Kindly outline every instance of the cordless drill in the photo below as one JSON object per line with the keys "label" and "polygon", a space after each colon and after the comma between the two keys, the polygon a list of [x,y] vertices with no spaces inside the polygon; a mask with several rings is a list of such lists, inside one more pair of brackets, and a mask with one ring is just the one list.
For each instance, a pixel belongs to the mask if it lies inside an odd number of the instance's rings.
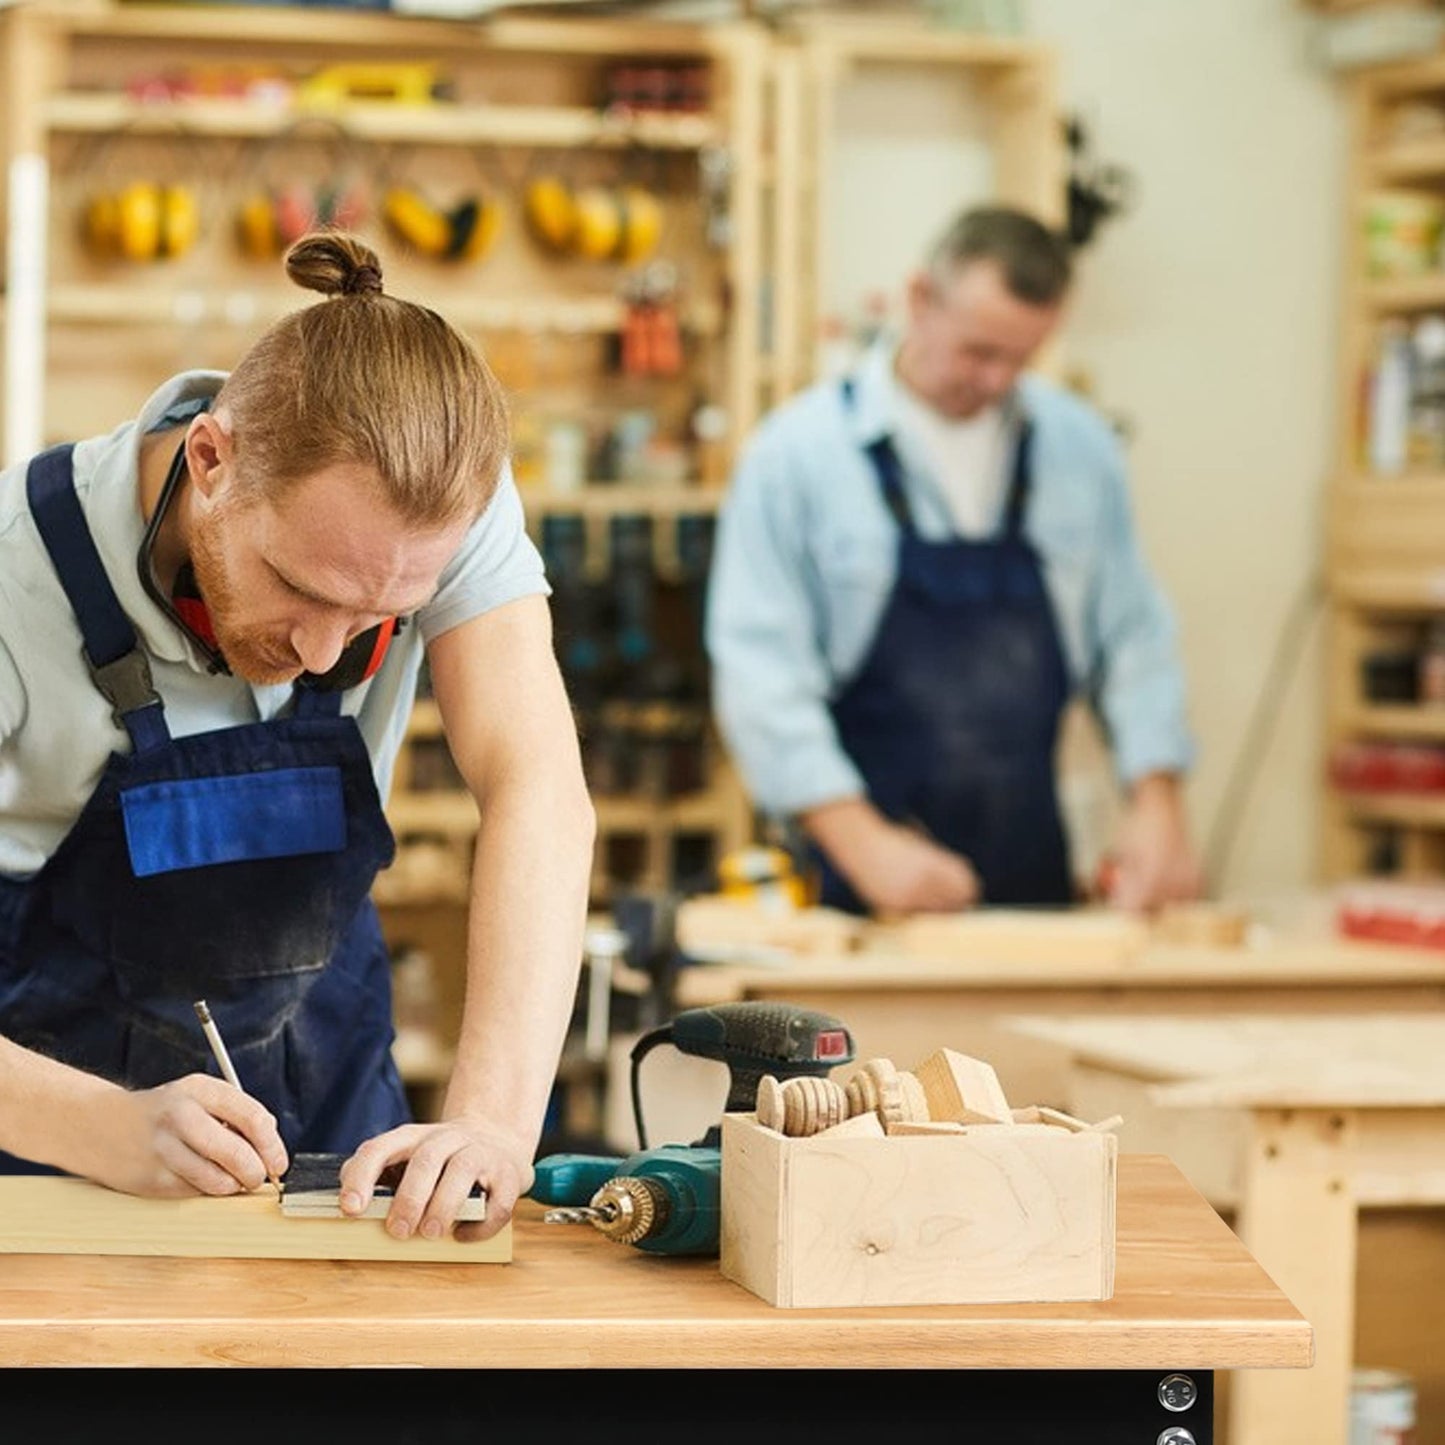
{"label": "cordless drill", "polygon": [[723,1062],[730,1072],[725,1112],[746,1112],[755,1108],[759,1080],[769,1073],[780,1080],[801,1075],[825,1076],[831,1069],[854,1059],[852,1036],[838,1020],[819,1012],[780,1002],[753,1001],[690,1009],[676,1015],[671,1023],[642,1036],[632,1050],[631,1090],[640,1150],[627,1158],[560,1153],[537,1161],[531,1198],[556,1207],[543,1217],[553,1223],[590,1223],[608,1238],[660,1254],[716,1254],[720,1224],[720,1125],[714,1125],[696,1143],[648,1147],[640,1100],[639,1069],[642,1058],[659,1044],[670,1043],[682,1053]]}

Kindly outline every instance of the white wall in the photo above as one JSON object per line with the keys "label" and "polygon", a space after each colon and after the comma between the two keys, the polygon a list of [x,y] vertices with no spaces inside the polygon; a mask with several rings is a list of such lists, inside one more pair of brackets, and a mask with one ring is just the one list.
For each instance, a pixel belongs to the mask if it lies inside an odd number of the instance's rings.
{"label": "white wall", "polygon": [[[1097,156],[1132,170],[1138,195],[1131,213],[1106,224],[1085,257],[1065,349],[1068,363],[1090,372],[1100,405],[1129,419],[1135,500],[1144,544],[1178,611],[1201,756],[1189,795],[1200,841],[1210,832],[1284,617],[1320,558],[1323,486],[1330,473],[1345,139],[1338,82],[1309,58],[1310,20],[1296,0],[1024,0],[1030,31],[1059,47],[1063,104],[1085,115]],[[986,194],[988,170],[977,140],[977,119],[953,82],[877,70],[852,82],[841,109],[823,283],[827,305],[852,314],[863,292],[882,284],[894,292],[913,258],[955,207]],[[1238,894],[1287,892],[1312,876],[1323,690],[1318,620],[1252,792],[1220,890]]]}

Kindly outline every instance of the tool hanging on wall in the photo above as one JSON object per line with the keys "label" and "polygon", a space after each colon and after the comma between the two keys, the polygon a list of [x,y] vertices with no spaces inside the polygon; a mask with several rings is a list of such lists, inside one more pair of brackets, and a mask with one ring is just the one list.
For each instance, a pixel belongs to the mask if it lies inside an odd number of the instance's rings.
{"label": "tool hanging on wall", "polygon": [[810,903],[807,881],[797,868],[792,854],[780,845],[762,844],[731,850],[718,863],[719,892],[721,896],[784,911],[805,908]]}
{"label": "tool hanging on wall", "polygon": [[559,662],[571,697],[579,709],[595,708],[602,700],[607,651],[601,637],[601,601],[598,587],[588,578],[586,519],[581,513],[547,513],[542,520],[541,549],[552,590]]}
{"label": "tool hanging on wall", "polygon": [[1090,138],[1083,119],[1076,114],[1063,121],[1064,136],[1069,153],[1069,172],[1066,186],[1067,236],[1074,248],[1082,248],[1091,243],[1101,223],[1123,212],[1133,202],[1134,182],[1132,174],[1119,165],[1095,162],[1090,153]]}
{"label": "tool hanging on wall", "polygon": [[704,230],[709,245],[718,250],[725,250],[732,244],[733,234],[731,202],[734,168],[731,152],[725,146],[716,145],[703,148],[698,157],[700,186],[705,215]]}
{"label": "tool hanging on wall", "polygon": [[295,87],[296,106],[323,109],[359,103],[386,103],[410,106],[424,105],[451,98],[452,85],[440,76],[436,65],[424,62],[349,62],[326,66],[314,72]]}
{"label": "tool hanging on wall", "polygon": [[707,585],[711,567],[717,519],[710,513],[681,513],[675,522],[675,556],[688,607],[689,660],[681,695],[683,700],[704,703],[709,695],[709,668],[704,636]]}
{"label": "tool hanging on wall", "polygon": [[[80,225],[82,240],[90,254],[100,260],[124,260],[142,263],[177,259],[192,250],[202,230],[203,207],[194,184],[186,178],[192,153],[189,134],[180,131],[158,143],[154,137],[141,138],[121,129],[102,138],[97,152],[78,161],[77,170],[92,169],[98,172],[81,208]],[[116,156],[123,150],[130,153],[126,180],[116,178],[121,165]]]}
{"label": "tool hanging on wall", "polygon": [[353,138],[341,124],[328,118],[306,117],[265,140],[250,164],[251,173],[237,215],[237,235],[243,253],[256,260],[273,260],[307,232],[331,226],[352,231],[364,225],[371,208],[371,185]]}
{"label": "tool hanging on wall", "polygon": [[631,277],[624,291],[625,311],[619,350],[620,368],[625,375],[636,377],[669,377],[678,375],[683,368],[684,360],[676,295],[677,273],[672,263],[654,262]]}
{"label": "tool hanging on wall", "polygon": [[617,669],[616,689],[628,698],[639,699],[656,695],[654,673],[658,662],[654,613],[657,580],[654,559],[654,520],[646,513],[617,514],[609,519],[609,588],[613,611]]}

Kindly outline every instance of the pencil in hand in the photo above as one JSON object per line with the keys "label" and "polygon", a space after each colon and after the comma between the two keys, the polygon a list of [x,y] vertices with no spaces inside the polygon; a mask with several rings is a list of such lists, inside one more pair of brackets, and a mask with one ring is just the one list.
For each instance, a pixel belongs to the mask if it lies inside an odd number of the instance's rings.
{"label": "pencil in hand", "polygon": [[[230,1057],[227,1048],[205,1000],[197,999],[193,1006],[224,1079],[239,1092],[245,1093]],[[277,1189],[278,1198],[283,1190],[276,1175],[267,1168],[267,1179]]]}

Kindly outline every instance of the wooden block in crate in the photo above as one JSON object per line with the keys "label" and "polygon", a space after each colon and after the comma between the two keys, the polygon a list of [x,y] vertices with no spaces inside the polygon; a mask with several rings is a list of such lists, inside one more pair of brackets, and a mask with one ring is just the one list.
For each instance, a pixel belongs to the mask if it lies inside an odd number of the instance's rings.
{"label": "wooden block in crate", "polygon": [[1113,1295],[1117,1139],[1108,1132],[1075,1132],[1047,1125],[978,1125],[957,1136],[789,1138],[760,1126],[752,1114],[727,1114],[722,1126],[722,1204],[720,1262],[722,1273],[777,1307],[821,1307],[1101,1300]]}
{"label": "wooden block in crate", "polygon": [[1012,1112],[995,1070],[988,1063],[948,1049],[939,1049],[917,1064],[912,1072],[922,1087],[930,1119],[963,1123],[1012,1122]]}

